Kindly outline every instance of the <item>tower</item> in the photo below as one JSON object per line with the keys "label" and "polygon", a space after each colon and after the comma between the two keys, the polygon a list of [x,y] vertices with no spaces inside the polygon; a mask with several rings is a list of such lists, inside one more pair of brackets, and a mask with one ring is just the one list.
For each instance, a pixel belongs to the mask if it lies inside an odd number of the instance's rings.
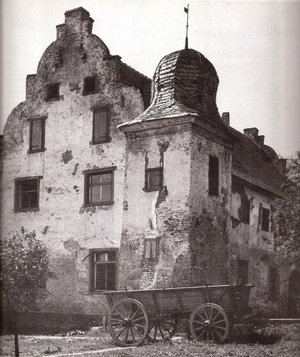
{"label": "tower", "polygon": [[167,55],[160,61],[154,74],[152,86],[152,102],[148,109],[135,119],[119,126],[126,136],[124,203],[120,256],[119,288],[147,288],[196,285],[204,281],[211,283],[228,283],[229,222],[231,175],[231,164],[233,137],[221,119],[216,104],[216,94],[219,81],[215,68],[202,54],[192,49],[184,49]]}

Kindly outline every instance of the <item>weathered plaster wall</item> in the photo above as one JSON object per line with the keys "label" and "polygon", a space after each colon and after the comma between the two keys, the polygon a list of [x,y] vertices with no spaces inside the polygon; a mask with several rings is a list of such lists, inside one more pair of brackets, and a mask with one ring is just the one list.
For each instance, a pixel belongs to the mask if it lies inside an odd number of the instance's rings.
{"label": "weathered plaster wall", "polygon": [[[92,295],[89,291],[89,258],[85,259],[89,253],[89,249],[119,247],[122,224],[125,134],[119,132],[117,125],[138,115],[144,108],[143,100],[139,89],[122,83],[118,79],[119,58],[109,57],[108,49],[98,37],[90,33],[92,20],[78,13],[66,14],[66,24],[58,26],[58,39],[47,48],[39,64],[37,74],[29,76],[27,80],[26,100],[13,110],[8,119],[4,132],[2,212],[2,220],[5,224],[2,232],[4,237],[23,226],[28,230],[35,230],[38,238],[44,241],[51,253],[52,262],[58,278],[56,281],[50,281],[48,286],[51,292],[50,298],[46,301],[44,311],[79,313],[100,313],[105,297],[98,295]],[[114,173],[114,203],[108,206],[84,207],[84,169],[103,168],[116,166]],[[40,176],[40,190],[39,211],[14,213],[14,178]],[[109,106],[111,116],[110,127],[111,142],[92,145],[93,106]],[[45,152],[29,153],[29,118],[46,115],[45,134]],[[83,78],[96,74],[98,81],[98,94],[83,95]],[[60,100],[45,101],[45,89],[48,82],[60,82]]]}
{"label": "weathered plaster wall", "polygon": [[[210,284],[218,284],[228,282],[229,266],[228,262],[229,250],[231,169],[231,146],[223,140],[219,142],[202,133],[190,123],[153,130],[127,133],[124,211],[120,258],[120,287],[130,289],[198,285],[206,281]],[[164,188],[159,192],[144,192],[145,168],[151,168],[163,166]],[[208,194],[208,168],[209,154],[219,157],[219,195],[215,197]],[[159,238],[159,255],[157,261],[150,261],[144,258],[144,238]],[[162,147],[164,148],[162,161]]]}
{"label": "weathered plaster wall", "polygon": [[[120,265],[119,274],[120,288],[137,289],[143,289],[156,287],[185,286],[190,284],[190,255],[188,238],[189,222],[189,191],[190,169],[190,134],[189,125],[180,127],[172,126],[157,130],[150,130],[131,133],[127,133],[126,154],[126,165],[122,237],[120,252]],[[163,187],[162,191],[146,192],[142,189],[145,187],[145,168],[163,167]],[[144,259],[144,238],[159,238],[159,253],[157,262]]]}
{"label": "weathered plaster wall", "polygon": [[[274,227],[272,223],[272,200],[271,196],[254,190],[245,186],[233,187],[231,199],[231,219],[232,223],[231,238],[231,267],[233,282],[236,283],[237,265],[237,259],[248,260],[248,281],[255,284],[255,288],[252,289],[251,304],[255,309],[266,313],[277,309],[277,299],[271,301],[269,295],[269,267],[276,267],[275,261],[272,255],[274,247],[273,244],[273,233]],[[240,211],[242,196],[247,197],[250,201],[250,224],[241,223]],[[261,207],[269,209],[271,213],[270,220],[270,231],[266,232],[261,230]]]}
{"label": "weathered plaster wall", "polygon": [[[230,232],[229,230],[230,214],[231,174],[231,167],[232,149],[228,142],[211,138],[208,134],[204,135],[195,126],[192,133],[191,150],[191,176],[190,180],[191,190],[191,218],[190,237],[192,264],[192,285],[204,284],[205,280],[209,284],[221,284],[228,283],[229,277],[229,268],[228,264]],[[208,189],[209,183],[208,179],[209,163],[209,154],[218,157],[219,161],[219,192],[218,196],[214,196],[210,195]]]}

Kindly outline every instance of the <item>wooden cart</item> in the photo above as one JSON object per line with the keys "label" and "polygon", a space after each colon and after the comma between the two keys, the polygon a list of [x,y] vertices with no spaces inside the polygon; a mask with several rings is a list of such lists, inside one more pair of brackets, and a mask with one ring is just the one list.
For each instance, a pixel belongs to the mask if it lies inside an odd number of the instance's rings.
{"label": "wooden cart", "polygon": [[110,308],[108,319],[108,331],[118,346],[138,346],[146,339],[154,341],[160,339],[169,339],[175,334],[179,319],[188,319],[191,336],[195,339],[213,340],[220,343],[225,341],[228,336],[230,325],[234,325],[236,320],[246,314],[249,310],[248,306],[250,290],[253,285],[219,285],[143,290],[111,291],[106,293],[107,300]]}

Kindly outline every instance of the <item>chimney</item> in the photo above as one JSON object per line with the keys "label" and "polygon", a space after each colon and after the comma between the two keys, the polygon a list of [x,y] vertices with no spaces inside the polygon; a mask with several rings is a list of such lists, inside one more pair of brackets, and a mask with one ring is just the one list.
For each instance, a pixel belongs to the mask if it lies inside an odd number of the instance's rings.
{"label": "chimney", "polygon": [[229,127],[230,125],[230,113],[228,112],[223,112],[222,115],[222,121],[223,121],[225,125]]}
{"label": "chimney", "polygon": [[253,127],[254,128],[246,128],[243,130],[244,134],[245,135],[250,138],[256,142],[257,142],[258,132],[259,132],[257,128]]}
{"label": "chimney", "polygon": [[286,175],[286,167],[287,159],[278,159],[278,161],[277,162],[279,171],[283,174]]}
{"label": "chimney", "polygon": [[84,33],[82,34],[87,34],[91,33],[92,29],[92,25],[94,21],[90,16],[89,12],[83,8],[79,7],[65,12],[65,17],[66,33],[69,34],[79,34]]}

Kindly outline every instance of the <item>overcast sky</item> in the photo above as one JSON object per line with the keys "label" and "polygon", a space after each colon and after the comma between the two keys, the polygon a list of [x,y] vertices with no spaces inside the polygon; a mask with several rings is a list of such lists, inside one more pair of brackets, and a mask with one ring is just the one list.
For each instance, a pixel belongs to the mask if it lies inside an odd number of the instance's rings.
{"label": "overcast sky", "polygon": [[[262,135],[266,135],[265,144],[272,146],[280,155],[289,156],[300,150],[300,6],[300,0],[290,1],[210,1],[190,0],[190,18],[189,47],[198,50],[212,62],[218,73],[220,81],[217,102],[220,113],[229,111],[231,115],[231,125],[241,131],[247,127],[257,127]],[[188,0],[1,0],[1,130],[11,110],[25,98],[25,83],[26,75],[35,73],[39,61],[45,49],[56,37],[56,25],[64,22],[64,11],[83,6],[95,21],[93,32],[104,41],[113,55],[119,54],[124,62],[151,78],[160,59],[165,55],[184,47],[186,14],[182,11]]]}

